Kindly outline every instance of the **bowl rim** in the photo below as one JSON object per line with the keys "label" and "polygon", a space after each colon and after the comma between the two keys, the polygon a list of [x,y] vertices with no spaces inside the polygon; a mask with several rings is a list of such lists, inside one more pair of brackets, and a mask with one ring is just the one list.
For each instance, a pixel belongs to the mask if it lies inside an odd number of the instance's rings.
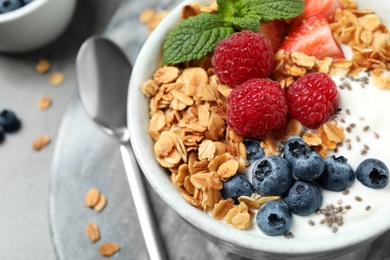
{"label": "bowl rim", "polygon": [[[148,98],[140,91],[140,84],[151,77],[156,62],[152,55],[161,55],[162,42],[169,29],[180,20],[181,7],[192,2],[210,3],[212,0],[186,0],[176,6],[151,34],[142,48],[134,65],[132,75],[129,83],[128,104],[128,128],[133,149],[138,162],[147,180],[163,201],[173,209],[180,216],[204,235],[210,238],[220,245],[230,248],[232,252],[238,252],[241,247],[257,253],[261,252],[284,256],[303,256],[328,255],[337,252],[342,255],[347,248],[351,251],[360,245],[373,240],[390,229],[390,219],[385,217],[386,209],[379,209],[385,214],[377,214],[374,223],[371,218],[367,218],[355,225],[351,223],[348,230],[335,234],[331,232],[317,241],[311,238],[301,238],[287,239],[283,236],[275,237],[264,236],[255,231],[249,230],[241,231],[214,219],[208,214],[188,204],[182,197],[179,192],[170,181],[168,175],[155,174],[156,170],[160,172],[164,169],[152,161],[148,155],[154,155],[151,149],[145,152],[145,147],[151,138],[147,133],[147,124],[149,119],[141,118],[140,107],[139,102]],[[344,233],[353,229],[356,233],[349,233],[347,241]],[[362,225],[370,226],[363,232],[358,228]],[[164,187],[169,182],[171,187]],[[231,248],[233,243],[237,248]]]}
{"label": "bowl rim", "polygon": [[33,12],[38,9],[47,2],[51,0],[33,0],[33,1],[17,9],[6,13],[0,14],[0,24],[3,23],[18,19],[19,18],[25,16],[25,15]]}

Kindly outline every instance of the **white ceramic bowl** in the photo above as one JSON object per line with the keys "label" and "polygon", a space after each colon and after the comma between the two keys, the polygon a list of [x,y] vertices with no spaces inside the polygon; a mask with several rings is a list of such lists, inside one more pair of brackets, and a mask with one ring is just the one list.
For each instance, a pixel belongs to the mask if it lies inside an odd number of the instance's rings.
{"label": "white ceramic bowl", "polygon": [[[150,184],[165,202],[184,219],[210,240],[232,252],[250,258],[262,257],[273,258],[300,258],[315,259],[340,255],[350,252],[363,244],[371,241],[390,229],[390,219],[387,214],[390,210],[390,204],[376,213],[355,223],[349,223],[345,225],[335,234],[330,232],[322,237],[315,239],[308,237],[296,237],[292,239],[287,239],[283,236],[271,237],[262,234],[259,229],[253,228],[247,231],[239,231],[221,221],[217,221],[207,214],[185,202],[177,189],[173,186],[168,177],[168,173],[159,165],[154,156],[152,139],[148,136],[149,113],[148,100],[140,90],[140,84],[151,78],[156,69],[162,65],[162,45],[165,37],[170,29],[180,20],[181,6],[177,6],[150,36],[141,51],[133,69],[129,90],[128,124],[132,145],[139,163]],[[385,14],[389,11],[390,5],[381,0],[356,0],[362,8],[370,8],[377,11],[384,19],[388,19]],[[195,1],[185,1],[182,5],[188,4]],[[210,0],[202,0],[203,3],[210,3]],[[384,21],[390,26],[389,20]]]}
{"label": "white ceramic bowl", "polygon": [[74,12],[77,0],[33,0],[32,2],[20,8],[10,12],[2,14],[0,14],[0,52],[11,53],[18,53],[31,51],[37,49],[46,45],[53,41],[64,32],[72,17]]}

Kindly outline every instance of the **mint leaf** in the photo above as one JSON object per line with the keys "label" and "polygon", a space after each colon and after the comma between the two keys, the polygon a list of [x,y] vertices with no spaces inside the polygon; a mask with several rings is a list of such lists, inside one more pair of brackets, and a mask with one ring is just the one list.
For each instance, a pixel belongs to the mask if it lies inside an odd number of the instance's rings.
{"label": "mint leaf", "polygon": [[246,0],[237,1],[227,0],[217,0],[218,8],[218,13],[222,16],[224,20],[230,23],[238,30],[248,29],[257,32],[259,28],[259,22],[261,18],[256,11],[252,9],[250,5],[250,1]]}
{"label": "mint leaf", "polygon": [[254,11],[255,11],[257,15],[261,17],[260,21],[265,22],[275,20],[293,18],[297,16],[303,12],[304,2],[301,0],[238,0],[241,1],[250,2],[249,4]]}
{"label": "mint leaf", "polygon": [[213,51],[216,45],[222,40],[233,33],[235,31],[230,24],[222,19],[221,15],[215,14],[201,13],[201,14],[194,16],[182,21],[171,31],[169,33],[166,39],[163,47],[164,53],[164,64],[176,64],[194,59],[199,59]]}
{"label": "mint leaf", "polygon": [[259,30],[260,23],[259,22],[260,19],[258,17],[250,18],[233,17],[225,19],[225,21],[231,23],[234,27],[234,28],[238,30],[242,30],[246,29],[256,32]]}

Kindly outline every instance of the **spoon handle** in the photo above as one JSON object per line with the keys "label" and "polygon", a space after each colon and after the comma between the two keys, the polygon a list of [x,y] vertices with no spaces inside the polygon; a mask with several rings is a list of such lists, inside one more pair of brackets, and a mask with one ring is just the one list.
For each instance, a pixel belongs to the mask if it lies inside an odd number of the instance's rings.
{"label": "spoon handle", "polygon": [[160,234],[158,230],[150,204],[148,194],[142,178],[142,172],[137,162],[131,146],[129,142],[120,144],[121,153],[125,168],[131,191],[144,238],[150,259],[155,260],[167,260],[168,258],[165,251]]}

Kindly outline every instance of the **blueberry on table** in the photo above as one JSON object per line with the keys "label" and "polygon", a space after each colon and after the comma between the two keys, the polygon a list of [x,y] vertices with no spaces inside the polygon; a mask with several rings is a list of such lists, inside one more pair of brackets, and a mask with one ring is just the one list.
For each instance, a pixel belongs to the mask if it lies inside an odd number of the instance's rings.
{"label": "blueberry on table", "polygon": [[288,191],[283,198],[284,201],[287,205],[291,212],[297,215],[304,216],[310,215],[319,209],[322,203],[322,194],[320,189],[317,184],[311,181],[304,181],[296,180]]}
{"label": "blueberry on table", "polygon": [[4,134],[5,134],[4,129],[1,125],[0,128],[0,142],[1,144],[4,140],[5,139]]}
{"label": "blueberry on table", "polygon": [[255,191],[252,185],[245,175],[241,174],[236,174],[228,180],[227,181],[223,183],[223,189],[221,190],[221,194],[223,198],[223,199],[232,198],[235,202],[236,204],[240,203],[238,201],[238,197],[242,196],[246,196],[250,197]]}
{"label": "blueberry on table", "polygon": [[336,157],[333,155],[325,159],[325,168],[323,173],[318,177],[317,181],[324,189],[332,191],[341,191],[351,186],[355,179],[355,173],[351,165],[347,161],[347,159],[343,156]]}
{"label": "blueberry on table", "polygon": [[287,205],[280,200],[276,201],[269,201],[263,204],[257,213],[256,218],[256,222],[259,227],[263,233],[270,236],[274,236],[286,234],[291,228],[292,224],[292,212],[288,209]]}
{"label": "blueberry on table", "polygon": [[310,147],[300,138],[295,138],[288,140],[284,145],[283,150],[284,158],[292,165],[294,161],[295,161],[299,158],[306,156],[308,154],[312,153],[312,151]]}
{"label": "blueberry on table", "polygon": [[325,163],[323,158],[318,154],[315,152],[310,152],[312,153],[307,153],[307,154],[298,158],[293,162],[292,167],[292,175],[301,180],[311,181],[317,179],[323,172],[325,167]]}
{"label": "blueberry on table", "polygon": [[7,13],[15,10],[21,7],[22,5],[21,1],[19,0],[0,0],[0,14],[5,13]]}
{"label": "blueberry on table", "polygon": [[255,164],[252,170],[252,182],[253,186],[258,193],[263,196],[276,196],[281,195],[288,190],[291,185],[293,180],[289,164],[286,160],[279,156],[267,156],[255,162]]}
{"label": "blueberry on table", "polygon": [[388,183],[389,177],[389,171],[387,166],[381,161],[377,159],[370,158],[363,161],[359,164],[356,170],[356,178],[364,185],[368,187],[376,189],[380,189],[386,187]]}
{"label": "blueberry on table", "polygon": [[246,152],[247,160],[250,161],[257,160],[265,156],[264,152],[260,145],[260,141],[252,139],[244,139],[244,141],[243,142],[246,148]]}
{"label": "blueberry on table", "polygon": [[5,132],[13,132],[17,131],[20,127],[21,125],[20,120],[19,120],[14,112],[4,109],[0,114],[0,126],[2,126],[3,127]]}

